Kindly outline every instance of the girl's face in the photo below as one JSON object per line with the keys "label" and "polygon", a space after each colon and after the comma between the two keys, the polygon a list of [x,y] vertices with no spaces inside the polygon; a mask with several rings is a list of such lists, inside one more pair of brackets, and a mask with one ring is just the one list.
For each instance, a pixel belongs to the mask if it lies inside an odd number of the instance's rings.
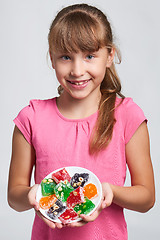
{"label": "girl's face", "polygon": [[51,53],[51,57],[52,65],[55,70],[57,78],[59,82],[63,87],[65,92],[67,93],[75,99],[84,99],[92,94],[99,96],[100,92],[100,86],[103,79],[106,71],[106,67],[110,67],[112,63],[114,56],[114,51],[113,49],[109,55],[107,48],[104,47],[95,52],[89,53],[91,52],[83,52],[79,51],[78,53],[67,53],[59,52]]}

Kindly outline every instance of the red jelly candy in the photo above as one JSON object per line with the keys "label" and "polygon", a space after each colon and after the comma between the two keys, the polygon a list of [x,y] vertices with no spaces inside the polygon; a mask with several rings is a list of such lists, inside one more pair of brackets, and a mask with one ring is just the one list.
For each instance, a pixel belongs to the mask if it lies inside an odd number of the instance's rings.
{"label": "red jelly candy", "polygon": [[54,194],[49,196],[43,197],[41,198],[39,202],[40,207],[43,209],[49,209],[57,200],[56,195]]}
{"label": "red jelly candy", "polygon": [[59,216],[59,218],[63,224],[65,224],[69,223],[78,218],[78,214],[72,209],[66,209],[66,211]]}
{"label": "red jelly candy", "polygon": [[59,183],[61,181],[68,180],[69,183],[71,179],[71,178],[69,174],[65,168],[62,169],[52,174],[52,177],[56,183]]}
{"label": "red jelly candy", "polygon": [[72,191],[67,199],[67,206],[70,208],[72,208],[77,204],[83,203],[85,201],[84,196],[83,189],[82,187],[78,187],[76,190]]}
{"label": "red jelly candy", "polygon": [[85,196],[89,199],[91,199],[97,196],[98,194],[97,193],[97,189],[95,185],[91,183],[90,183],[85,186],[84,187],[84,196]]}

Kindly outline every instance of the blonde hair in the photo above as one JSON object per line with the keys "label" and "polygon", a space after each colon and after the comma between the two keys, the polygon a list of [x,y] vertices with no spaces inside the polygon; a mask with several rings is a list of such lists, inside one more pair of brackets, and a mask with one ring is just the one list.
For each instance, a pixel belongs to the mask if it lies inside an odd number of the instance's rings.
{"label": "blonde hair", "polygon": [[[104,13],[95,7],[85,4],[75,4],[62,9],[57,15],[51,25],[50,30],[48,37],[49,45],[49,50],[51,53],[58,50],[68,53],[74,52],[83,51],[93,52],[98,50],[103,47],[107,47],[109,54],[114,48],[120,63],[121,61],[120,53],[114,44],[113,41],[112,29],[108,20]],[[89,148],[90,154],[95,154],[107,147],[112,137],[113,129],[115,122],[116,121],[114,117],[116,96],[118,95],[122,98],[122,102],[124,97],[121,92],[121,84],[118,76],[113,62],[110,68],[106,68],[106,72],[100,88],[102,96],[99,106],[99,112],[97,121],[91,135],[89,144]],[[59,86],[59,95],[63,91],[63,87]]]}

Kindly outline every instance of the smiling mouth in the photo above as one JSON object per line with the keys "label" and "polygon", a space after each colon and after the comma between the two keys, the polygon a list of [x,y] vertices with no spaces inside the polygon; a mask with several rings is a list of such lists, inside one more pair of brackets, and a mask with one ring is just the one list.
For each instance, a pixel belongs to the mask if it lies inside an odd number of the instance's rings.
{"label": "smiling mouth", "polygon": [[90,78],[89,80],[77,81],[72,81],[66,80],[70,83],[76,85],[82,85],[90,81]]}

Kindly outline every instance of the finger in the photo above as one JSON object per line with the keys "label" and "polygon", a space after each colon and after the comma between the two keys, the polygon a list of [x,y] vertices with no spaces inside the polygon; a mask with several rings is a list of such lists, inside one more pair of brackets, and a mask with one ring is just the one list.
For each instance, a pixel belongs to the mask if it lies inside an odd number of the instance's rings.
{"label": "finger", "polygon": [[110,206],[112,203],[113,199],[113,195],[112,194],[108,194],[108,196],[106,196],[102,204],[102,207],[103,209]]}
{"label": "finger", "polygon": [[47,224],[50,228],[55,229],[56,226],[55,223],[42,216],[42,214],[38,211],[36,211],[36,214]]}
{"label": "finger", "polygon": [[112,204],[113,198],[113,192],[110,185],[107,183],[102,183],[103,193],[104,199],[103,197],[102,208],[104,209],[106,207],[110,206]]}
{"label": "finger", "polygon": [[88,222],[93,222],[99,215],[101,211],[95,210],[97,211],[95,211],[90,215],[85,215],[83,214],[79,216],[81,217],[83,221]]}
{"label": "finger", "polygon": [[110,206],[112,203],[112,199],[105,199],[102,204],[102,209],[103,209]]}
{"label": "finger", "polygon": [[72,227],[79,227],[83,226],[89,222],[83,221],[77,221],[79,222],[74,222],[67,225],[67,226]]}
{"label": "finger", "polygon": [[102,204],[102,209],[106,208],[107,206],[107,205],[106,201],[103,201]]}
{"label": "finger", "polygon": [[83,219],[80,221],[71,223],[66,226],[75,227],[79,227],[83,226],[89,222],[91,222],[95,220],[99,215],[102,210],[101,206],[98,206],[100,207],[89,216],[85,215],[86,214],[82,214],[79,216]]}
{"label": "finger", "polygon": [[65,226],[61,223],[58,223],[51,221],[45,217],[38,211],[36,211],[37,215],[47,224],[50,228],[55,229],[56,227],[60,229],[64,227]]}
{"label": "finger", "polygon": [[64,227],[64,226],[66,226],[61,223],[55,223],[55,227],[59,228],[60,229]]}

